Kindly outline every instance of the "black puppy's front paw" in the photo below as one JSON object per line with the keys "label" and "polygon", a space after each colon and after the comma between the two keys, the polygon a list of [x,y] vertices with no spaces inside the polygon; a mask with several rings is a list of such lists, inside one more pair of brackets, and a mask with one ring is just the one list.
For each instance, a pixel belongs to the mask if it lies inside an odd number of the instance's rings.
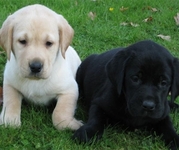
{"label": "black puppy's front paw", "polygon": [[82,127],[77,130],[74,134],[72,138],[75,140],[76,140],[83,143],[90,142],[92,142],[92,140],[95,136],[95,140],[99,140],[97,139],[101,138],[102,134],[102,131],[96,130],[92,127],[87,125],[83,125]]}
{"label": "black puppy's front paw", "polygon": [[174,139],[174,140],[169,143],[169,149],[172,150],[178,150],[179,148],[179,135],[176,135]]}

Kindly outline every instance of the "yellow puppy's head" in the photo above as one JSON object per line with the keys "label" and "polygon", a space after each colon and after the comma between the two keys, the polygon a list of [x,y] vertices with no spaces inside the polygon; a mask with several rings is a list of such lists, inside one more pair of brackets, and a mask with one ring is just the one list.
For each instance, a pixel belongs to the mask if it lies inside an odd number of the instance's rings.
{"label": "yellow puppy's head", "polygon": [[57,55],[60,48],[63,58],[65,58],[65,53],[72,40],[74,32],[72,28],[64,18],[63,16],[56,13],[50,9],[42,5],[36,4],[34,5],[27,6],[17,11],[13,14],[8,17],[4,22],[0,30],[0,46],[6,51],[8,60],[10,60],[11,54],[13,53],[16,61],[20,70],[21,76],[29,78],[48,78],[50,74],[54,64],[56,60]]}

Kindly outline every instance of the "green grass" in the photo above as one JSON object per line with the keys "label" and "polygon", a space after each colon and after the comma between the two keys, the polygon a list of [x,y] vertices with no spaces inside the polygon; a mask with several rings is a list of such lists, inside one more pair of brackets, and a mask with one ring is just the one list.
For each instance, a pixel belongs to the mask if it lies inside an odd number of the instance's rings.
{"label": "green grass", "polygon": [[[173,18],[179,11],[178,0],[163,1],[165,0],[98,0],[94,1],[90,0],[56,0],[52,1],[46,0],[0,0],[0,26],[8,15],[20,8],[29,4],[40,3],[45,5],[64,16],[75,30],[75,36],[73,40],[72,45],[79,54],[82,60],[92,53],[101,53],[107,50],[120,46],[128,46],[128,45],[143,39],[151,39],[166,47],[174,56],[179,57],[179,27],[177,27]],[[103,138],[99,141],[90,145],[86,144],[84,145],[80,145],[74,142],[71,138],[73,132],[69,130],[58,131],[53,127],[51,119],[51,113],[48,112],[47,108],[41,108],[33,106],[22,105],[22,124],[21,128],[16,129],[0,127],[0,150],[29,150],[33,149],[48,150],[84,149],[85,150],[112,150],[156,150],[160,149],[162,150],[167,149],[164,145],[163,141],[160,140],[160,137],[152,136],[148,133],[139,131],[131,132],[126,132],[119,127],[111,128],[106,129]],[[5,54],[1,49],[0,54],[0,83],[2,86],[3,72],[6,59]],[[171,117],[178,132],[179,130],[179,115],[176,113],[171,113]],[[76,118],[84,120],[86,118],[80,106],[78,106]],[[140,25],[138,27],[126,26],[120,26],[121,22],[132,22]],[[167,35],[171,36],[171,41],[166,41],[156,36],[159,34]],[[88,15],[91,11],[97,14],[96,15],[95,19],[91,20]],[[142,21],[149,17],[153,17],[152,21],[146,23]],[[128,10],[121,12],[120,10],[121,6],[128,7]],[[157,13],[147,9],[149,6],[158,10]],[[111,12],[109,8],[115,8]]]}

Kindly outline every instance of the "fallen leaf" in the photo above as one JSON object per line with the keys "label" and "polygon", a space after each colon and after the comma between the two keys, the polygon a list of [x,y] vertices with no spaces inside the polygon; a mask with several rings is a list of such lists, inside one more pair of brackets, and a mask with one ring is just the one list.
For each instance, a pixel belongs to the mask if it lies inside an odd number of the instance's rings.
{"label": "fallen leaf", "polygon": [[155,12],[159,11],[155,8],[152,8],[150,9],[154,12]]}
{"label": "fallen leaf", "polygon": [[89,12],[88,17],[92,20],[94,20],[95,16],[96,18],[96,13],[92,12]]}
{"label": "fallen leaf", "polygon": [[138,24],[134,24],[133,22],[127,23],[128,22],[124,22],[120,23],[121,26],[125,26],[129,25],[133,27],[138,27],[140,25]]}
{"label": "fallen leaf", "polygon": [[133,27],[138,27],[139,25],[140,24],[135,24],[132,22],[130,22],[130,25]]}
{"label": "fallen leaf", "polygon": [[171,37],[169,36],[167,36],[161,34],[157,35],[157,36],[165,40],[170,41],[171,39]]}
{"label": "fallen leaf", "polygon": [[125,22],[123,22],[119,24],[122,26],[127,26],[129,24]]}
{"label": "fallen leaf", "polygon": [[120,9],[121,12],[123,12],[129,9],[128,8],[127,6],[126,8],[122,6]]}
{"label": "fallen leaf", "polygon": [[145,19],[144,18],[143,22],[149,22],[153,20],[153,18],[151,17],[149,17]]}
{"label": "fallen leaf", "polygon": [[152,6],[147,6],[142,9],[152,10],[150,11],[154,12],[156,12],[159,11],[155,8],[150,7]]}
{"label": "fallen leaf", "polygon": [[179,13],[177,13],[177,16],[174,16],[175,21],[177,26],[179,26]]}

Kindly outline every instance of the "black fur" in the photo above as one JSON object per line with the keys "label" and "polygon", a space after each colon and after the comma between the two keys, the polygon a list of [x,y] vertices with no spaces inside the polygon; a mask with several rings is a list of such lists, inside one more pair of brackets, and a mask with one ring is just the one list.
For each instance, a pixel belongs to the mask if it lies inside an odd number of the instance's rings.
{"label": "black fur", "polygon": [[87,123],[75,132],[73,138],[74,138],[82,142],[88,142],[96,135],[98,139],[102,136],[105,125],[110,122],[123,124],[127,127],[134,128],[147,127],[155,131],[158,135],[162,135],[165,142],[173,150],[179,148],[179,138],[173,126],[169,116],[170,109],[167,97],[170,91],[171,95],[170,106],[174,105],[174,100],[179,94],[179,61],[171,55],[165,48],[149,40],[145,41],[142,41],[125,48],[118,48],[99,55],[92,55],[83,61],[78,70],[77,75],[77,81],[79,85],[80,92],[85,102],[89,109],[89,117]]}

